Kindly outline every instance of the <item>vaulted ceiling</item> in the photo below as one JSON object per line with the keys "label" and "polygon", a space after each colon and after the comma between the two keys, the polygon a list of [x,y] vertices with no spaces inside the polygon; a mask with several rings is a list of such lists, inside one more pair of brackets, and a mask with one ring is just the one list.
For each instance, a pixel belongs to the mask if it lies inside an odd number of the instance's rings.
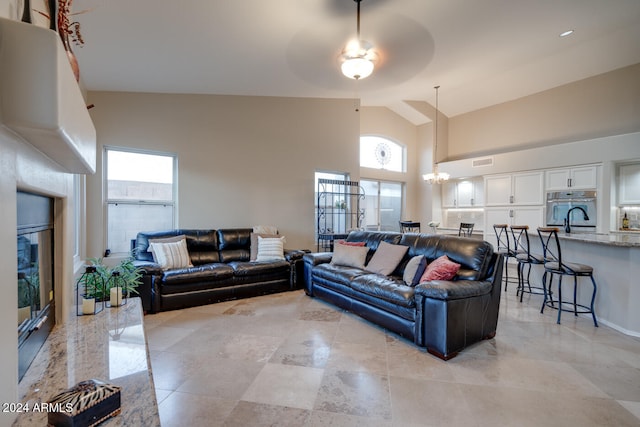
{"label": "vaulted ceiling", "polygon": [[[356,34],[356,2],[352,0],[178,0],[75,0],[72,6],[86,45],[73,47],[79,60],[83,83],[89,90],[330,98],[360,98],[363,106],[386,106],[418,125],[429,120],[403,101],[408,100],[434,102],[434,85],[440,85],[439,106],[443,113],[450,117],[538,92],[640,62],[640,0],[361,0],[361,38],[373,43],[379,51],[380,59],[372,76],[357,82],[342,76],[338,59],[344,44]],[[564,30],[575,30],[569,37],[559,37]]]}

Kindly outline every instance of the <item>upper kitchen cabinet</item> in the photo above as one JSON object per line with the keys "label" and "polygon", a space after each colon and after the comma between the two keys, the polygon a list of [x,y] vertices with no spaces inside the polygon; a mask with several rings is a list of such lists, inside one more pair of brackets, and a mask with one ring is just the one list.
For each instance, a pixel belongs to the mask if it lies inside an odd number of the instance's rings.
{"label": "upper kitchen cabinet", "polygon": [[541,205],[544,203],[543,188],[543,172],[538,171],[528,172],[500,175],[493,175],[485,176],[484,181],[485,206],[526,205]]}
{"label": "upper kitchen cabinet", "polygon": [[442,186],[442,193],[443,207],[451,208],[456,207],[462,208],[465,207],[475,207],[482,206],[484,201],[483,188],[483,182],[482,178],[476,178],[472,179],[463,179],[447,181]]}
{"label": "upper kitchen cabinet", "polygon": [[592,189],[590,190],[597,189],[598,165],[589,165],[580,167],[546,170],[546,190],[560,190],[573,189],[577,190],[582,189]]}
{"label": "upper kitchen cabinet", "polygon": [[640,205],[640,164],[631,164],[627,165],[621,165],[619,168],[619,192],[618,196],[620,205]]}

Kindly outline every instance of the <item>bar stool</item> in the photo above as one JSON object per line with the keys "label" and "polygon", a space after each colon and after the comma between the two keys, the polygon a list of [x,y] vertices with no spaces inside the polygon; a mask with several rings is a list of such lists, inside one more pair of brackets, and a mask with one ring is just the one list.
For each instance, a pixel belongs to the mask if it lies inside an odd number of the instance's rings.
{"label": "bar stool", "polygon": [[458,236],[466,237],[470,237],[472,234],[475,223],[460,223],[459,232],[458,231]]}
{"label": "bar stool", "polygon": [[[525,225],[514,225],[510,227],[513,239],[515,256],[518,263],[518,290],[516,295],[520,294],[520,302],[522,302],[524,293],[536,294],[540,295],[544,294],[544,288],[539,286],[531,286],[530,281],[531,265],[540,265],[544,264],[544,258],[542,255],[531,253],[530,246],[530,242],[528,232],[529,226]],[[526,279],[525,280],[524,273],[525,266],[528,267]]]}
{"label": "bar stool", "polygon": [[508,283],[520,283],[509,278],[508,269],[508,262],[510,258],[515,258],[516,254],[515,250],[511,247],[511,243],[509,237],[508,228],[508,224],[493,224],[494,231],[497,239],[497,245],[496,252],[503,255],[504,259],[504,269],[503,267],[505,282],[505,291],[507,291]]}
{"label": "bar stool", "polygon": [[419,233],[420,231],[420,222],[416,222],[409,220],[405,221],[401,221],[399,222],[400,226],[400,231],[403,233],[410,232],[414,232]]}
{"label": "bar stool", "polygon": [[[597,286],[593,276],[593,268],[588,265],[576,263],[569,263],[562,260],[561,248],[558,236],[558,228],[552,227],[539,227],[537,231],[541,241],[543,249],[544,265],[545,272],[543,278],[544,300],[541,309],[542,314],[546,305],[558,310],[557,324],[560,324],[561,316],[562,311],[573,312],[576,317],[580,313],[591,313],[595,327],[599,327],[594,310],[594,303],[597,290]],[[588,306],[577,303],[577,295],[578,277],[590,277],[593,288],[590,305]],[[573,301],[564,301],[562,298],[562,277],[566,275],[574,277],[574,284]],[[558,298],[554,301],[552,291],[553,275],[559,275],[558,286]],[[573,310],[563,308],[563,304],[573,305]],[[547,287],[546,279],[548,274],[552,275],[551,276]],[[558,303],[556,308],[554,303]]]}

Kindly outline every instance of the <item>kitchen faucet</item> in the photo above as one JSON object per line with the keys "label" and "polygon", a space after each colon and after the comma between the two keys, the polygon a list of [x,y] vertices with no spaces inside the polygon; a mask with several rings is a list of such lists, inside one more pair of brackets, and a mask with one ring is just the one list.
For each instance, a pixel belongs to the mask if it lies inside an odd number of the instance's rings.
{"label": "kitchen faucet", "polygon": [[571,208],[567,211],[567,215],[565,220],[564,221],[564,228],[566,233],[570,233],[571,232],[570,223],[571,212],[576,209],[582,210],[584,217],[583,219],[586,221],[589,220],[587,213],[583,208],[579,206],[576,206]]}

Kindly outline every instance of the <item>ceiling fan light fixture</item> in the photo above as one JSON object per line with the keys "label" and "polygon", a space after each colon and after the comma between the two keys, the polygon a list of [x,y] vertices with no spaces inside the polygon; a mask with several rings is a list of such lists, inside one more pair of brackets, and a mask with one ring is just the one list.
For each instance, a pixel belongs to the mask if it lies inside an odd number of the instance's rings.
{"label": "ceiling fan light fixture", "polygon": [[343,51],[341,58],[341,72],[347,77],[353,79],[362,79],[371,75],[375,67],[375,63],[377,56],[371,44],[362,40],[354,40],[347,45]]}
{"label": "ceiling fan light fixture", "polygon": [[357,4],[357,38],[349,42],[343,50],[341,57],[341,71],[346,77],[357,80],[365,78],[372,74],[375,67],[375,63],[377,59],[377,55],[373,48],[372,44],[366,41],[360,39],[360,2],[363,0],[354,0]]}

